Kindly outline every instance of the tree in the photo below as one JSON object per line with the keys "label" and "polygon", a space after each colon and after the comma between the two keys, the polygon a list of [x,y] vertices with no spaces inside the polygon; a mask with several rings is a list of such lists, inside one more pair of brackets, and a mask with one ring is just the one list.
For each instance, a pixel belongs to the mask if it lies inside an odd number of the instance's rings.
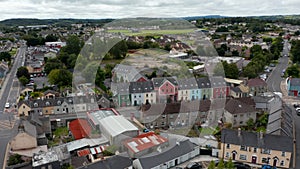
{"label": "tree", "polygon": [[52,58],[54,59],[48,59],[44,67],[44,71],[48,74],[52,71],[51,70],[55,69],[59,69],[64,67],[63,63],[59,60],[56,58]]}
{"label": "tree", "polygon": [[299,68],[297,64],[293,65],[287,68],[286,71],[287,75],[290,76],[295,77],[293,78],[298,78],[299,76],[299,72],[300,74]]}
{"label": "tree", "polygon": [[239,71],[237,65],[234,63],[230,63],[229,65],[226,61],[221,63],[223,63],[224,73],[225,71],[225,77],[235,79],[237,79],[239,75]]}
{"label": "tree", "polygon": [[212,161],[210,161],[208,168],[209,169],[215,169],[216,167],[215,168],[215,163],[212,159]]}
{"label": "tree", "polygon": [[254,120],[252,119],[254,118],[251,118],[246,122],[248,129],[253,129],[253,128],[255,124]]}
{"label": "tree", "polygon": [[65,69],[56,69],[52,70],[49,74],[48,77],[49,84],[50,83],[54,85],[58,85],[56,86],[61,87],[71,86],[72,82],[72,73]]}
{"label": "tree", "polygon": [[234,163],[233,164],[231,157],[228,162],[226,164],[226,169],[234,169],[235,168]]}
{"label": "tree", "polygon": [[79,38],[77,36],[73,35],[71,35],[71,37],[70,35],[66,41],[65,52],[67,52],[69,54],[73,54],[78,55],[80,52],[81,48],[83,45]]}
{"label": "tree", "polygon": [[48,35],[47,35],[45,39],[45,42],[54,42],[58,40],[58,37],[52,34]]}
{"label": "tree", "polygon": [[217,169],[224,169],[225,167],[223,159],[221,159],[218,164]]}
{"label": "tree", "polygon": [[11,61],[11,54],[7,52],[0,52],[0,61],[4,60],[5,61]]}
{"label": "tree", "polygon": [[29,83],[29,79],[24,76],[23,76],[19,78],[20,83],[24,86]]}
{"label": "tree", "polygon": [[27,78],[28,79],[30,79],[30,75],[27,68],[24,66],[20,67],[19,67],[16,74],[18,78],[22,77],[23,76]]}
{"label": "tree", "polygon": [[21,155],[17,154],[14,154],[10,156],[8,162],[8,166],[19,164],[25,161],[23,160]]}
{"label": "tree", "polygon": [[300,62],[300,40],[295,40],[297,41],[293,41],[292,44],[291,50],[290,52],[292,56],[292,61],[295,63]]}

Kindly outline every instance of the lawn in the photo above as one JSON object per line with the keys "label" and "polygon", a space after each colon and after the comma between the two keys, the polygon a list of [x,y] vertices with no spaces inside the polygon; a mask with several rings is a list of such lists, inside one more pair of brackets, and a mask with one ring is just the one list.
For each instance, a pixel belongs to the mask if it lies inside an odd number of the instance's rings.
{"label": "lawn", "polygon": [[10,52],[9,52],[12,57],[14,57],[15,53],[16,55],[17,49],[16,48],[12,48]]}
{"label": "lawn", "polygon": [[171,29],[169,30],[142,30],[139,32],[133,32],[130,30],[109,30],[107,31],[113,33],[117,33],[119,32],[129,36],[148,36],[153,35],[151,36],[161,34],[161,35],[172,34],[183,34],[190,33],[194,31],[194,29]]}

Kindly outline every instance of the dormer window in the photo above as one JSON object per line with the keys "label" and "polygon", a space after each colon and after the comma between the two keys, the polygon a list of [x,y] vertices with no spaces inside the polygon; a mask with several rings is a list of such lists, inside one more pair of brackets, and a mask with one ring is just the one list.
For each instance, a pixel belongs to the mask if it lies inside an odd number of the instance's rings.
{"label": "dormer window", "polygon": [[34,107],[38,107],[38,103],[34,103]]}
{"label": "dormer window", "polygon": [[50,104],[47,100],[46,105],[46,106],[50,106]]}
{"label": "dormer window", "polygon": [[57,104],[60,105],[61,105],[61,101],[58,101]]}

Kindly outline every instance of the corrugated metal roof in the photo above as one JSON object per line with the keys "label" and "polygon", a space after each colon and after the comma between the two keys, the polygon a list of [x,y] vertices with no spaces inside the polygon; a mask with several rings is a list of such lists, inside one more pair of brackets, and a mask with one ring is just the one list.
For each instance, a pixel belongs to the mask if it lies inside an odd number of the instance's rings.
{"label": "corrugated metal roof", "polygon": [[105,118],[100,121],[101,126],[107,130],[110,134],[110,135],[114,137],[127,131],[138,131],[138,128],[136,127],[126,119],[122,116],[110,116]]}

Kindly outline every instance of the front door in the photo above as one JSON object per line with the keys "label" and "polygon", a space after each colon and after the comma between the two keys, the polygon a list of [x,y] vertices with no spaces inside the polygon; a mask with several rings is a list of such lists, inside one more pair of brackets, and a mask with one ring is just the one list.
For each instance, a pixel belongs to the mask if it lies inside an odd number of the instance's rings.
{"label": "front door", "polygon": [[257,160],[257,157],[256,156],[252,156],[252,163],[256,164]]}
{"label": "front door", "polygon": [[273,162],[273,166],[276,167],[277,163],[277,159],[274,159]]}
{"label": "front door", "polygon": [[232,160],[235,160],[236,156],[236,153],[233,153],[232,156]]}

